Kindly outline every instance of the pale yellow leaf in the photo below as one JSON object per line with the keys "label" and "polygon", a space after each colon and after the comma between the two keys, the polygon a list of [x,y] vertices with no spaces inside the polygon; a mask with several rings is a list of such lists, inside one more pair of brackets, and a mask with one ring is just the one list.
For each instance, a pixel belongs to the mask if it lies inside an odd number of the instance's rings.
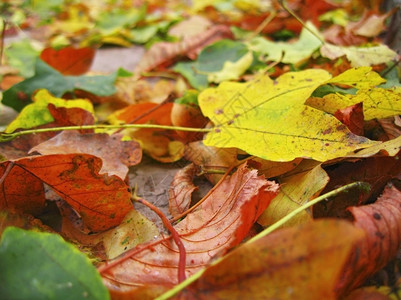
{"label": "pale yellow leaf", "polygon": [[[321,165],[316,162],[304,161],[293,171],[291,176],[286,176],[279,180],[280,186],[280,193],[273,199],[271,203],[258,219],[258,223],[265,227],[269,226],[287,215],[307,202],[323,190],[329,180],[327,173],[321,168]],[[285,223],[284,227],[289,227],[298,224],[304,223],[312,219],[310,212],[304,211]],[[311,163],[316,165],[313,169],[305,168],[306,165],[310,166]]]}

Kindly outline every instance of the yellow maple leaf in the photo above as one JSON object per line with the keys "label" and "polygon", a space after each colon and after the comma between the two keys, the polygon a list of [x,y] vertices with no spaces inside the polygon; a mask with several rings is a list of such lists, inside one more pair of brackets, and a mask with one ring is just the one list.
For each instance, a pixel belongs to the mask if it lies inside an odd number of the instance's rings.
{"label": "yellow maple leaf", "polygon": [[217,88],[208,88],[199,95],[199,104],[204,115],[210,118],[215,125],[212,131],[208,133],[204,141],[206,145],[221,147],[237,147],[253,155],[272,161],[289,161],[299,157],[310,158],[320,161],[324,161],[347,155],[357,149],[368,147],[376,143],[366,138],[352,134],[341,122],[331,115],[303,104],[306,100],[317,87],[330,79],[331,75],[325,70],[311,69],[299,72],[289,72],[274,80],[270,79],[267,75],[262,75],[253,80],[246,83],[224,82]]}

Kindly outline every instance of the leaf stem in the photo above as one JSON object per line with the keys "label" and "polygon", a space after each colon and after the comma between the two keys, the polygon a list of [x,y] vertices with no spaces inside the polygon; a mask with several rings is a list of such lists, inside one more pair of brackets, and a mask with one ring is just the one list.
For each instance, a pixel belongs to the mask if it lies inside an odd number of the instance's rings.
{"label": "leaf stem", "polygon": [[95,125],[88,125],[70,126],[66,126],[47,128],[32,129],[24,130],[12,133],[0,132],[0,142],[8,141],[20,136],[24,135],[40,133],[47,132],[53,132],[67,130],[77,130],[100,129],[104,129],[137,128],[147,128],[156,129],[175,130],[179,131],[200,132],[208,132],[212,131],[212,128],[197,128],[174,126],[167,125],[149,124],[128,124],[110,125],[106,125],[99,124]]}
{"label": "leaf stem", "polygon": [[[281,226],[302,211],[318,203],[319,202],[347,191],[353,188],[369,189],[370,185],[365,182],[355,182],[341,187],[320,196],[304,204],[281,219],[264,230],[260,233],[249,240],[245,243],[250,243],[255,241],[269,234]],[[204,268],[176,286],[160,296],[155,299],[158,300],[165,300],[170,298],[174,296],[195,281],[200,278],[207,269],[208,268]],[[212,262],[209,266],[213,266],[217,264],[223,260],[224,256],[219,258]]]}
{"label": "leaf stem", "polygon": [[161,219],[164,225],[170,232],[173,239],[177,246],[179,251],[178,274],[178,281],[179,283],[183,282],[186,278],[185,272],[186,262],[186,252],[184,244],[182,242],[180,237],[178,233],[171,224],[170,222],[160,209],[155,206],[144,199],[135,195],[133,195],[132,199],[146,206],[156,213]]}

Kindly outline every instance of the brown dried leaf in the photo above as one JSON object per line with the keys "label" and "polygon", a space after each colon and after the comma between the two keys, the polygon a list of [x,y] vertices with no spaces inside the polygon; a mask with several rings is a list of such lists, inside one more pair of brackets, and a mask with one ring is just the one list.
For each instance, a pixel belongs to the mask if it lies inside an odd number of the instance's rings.
{"label": "brown dried leaf", "polygon": [[200,278],[185,289],[175,298],[182,299],[317,299],[335,299],[334,288],[343,266],[349,256],[352,247],[364,238],[364,232],[345,220],[318,220],[309,223],[276,231],[271,234],[253,242],[242,245],[230,253],[217,264],[207,269]]}
{"label": "brown dried leaf", "polygon": [[143,72],[146,72],[162,65],[168,65],[173,63],[174,59],[180,56],[191,56],[191,58],[195,58],[198,51],[211,43],[224,38],[232,38],[232,34],[228,26],[224,25],[217,25],[199,35],[193,36],[182,40],[182,41],[173,43],[167,42],[160,42],[153,45],[145,55],[136,68],[134,72],[138,75]]}
{"label": "brown dried leaf", "polygon": [[179,170],[176,174],[170,186],[169,193],[169,211],[172,216],[175,217],[180,215],[188,209],[191,203],[191,198],[192,194],[197,188],[193,183],[193,179],[195,175],[199,172],[200,168],[192,163],[187,166]]}
{"label": "brown dried leaf", "polygon": [[77,131],[64,131],[53,138],[38,145],[31,149],[30,153],[35,152],[35,151],[43,155],[56,154],[85,153],[90,154],[102,158],[103,164],[100,173],[107,173],[110,175],[115,175],[123,179],[125,179],[127,175],[129,166],[133,166],[139,163],[142,158],[142,151],[138,142],[132,141],[121,141],[122,136],[120,135],[97,134],[93,133],[85,134],[81,134]]}
{"label": "brown dried leaf", "polygon": [[[278,185],[272,182],[267,181],[262,177],[257,175],[257,170],[248,170],[244,164],[231,176],[225,179],[221,183],[200,206],[191,213],[182,221],[174,227],[179,234],[187,252],[186,263],[186,275],[189,276],[206,266],[215,255],[221,254],[241,242],[262,211],[267,207],[271,200],[278,193]],[[173,285],[177,283],[177,273],[179,254],[175,243],[168,239],[164,239],[150,246],[142,245],[139,253],[129,256],[103,273],[104,282],[110,290],[124,292],[132,291],[136,286],[151,285]]]}
{"label": "brown dried leaf", "polygon": [[384,192],[375,203],[368,205],[357,207],[351,207],[348,209],[353,215],[355,227],[363,229],[367,234],[365,239],[356,245],[353,254],[349,259],[343,272],[342,278],[337,287],[337,294],[341,296],[346,294],[362,284],[366,279],[385,266],[396,255],[401,243],[401,192],[394,187],[387,187]]}

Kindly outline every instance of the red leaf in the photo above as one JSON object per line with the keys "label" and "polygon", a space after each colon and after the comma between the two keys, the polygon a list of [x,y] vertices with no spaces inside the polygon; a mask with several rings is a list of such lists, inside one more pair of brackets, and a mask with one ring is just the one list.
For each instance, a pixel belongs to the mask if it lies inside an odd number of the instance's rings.
{"label": "red leaf", "polygon": [[[174,227],[179,234],[187,252],[186,269],[186,275],[189,276],[207,265],[213,257],[240,243],[259,216],[278,192],[278,185],[258,176],[256,170],[249,171],[244,164],[232,176],[225,179],[220,184],[201,205]],[[126,255],[123,259],[114,263],[109,269],[107,265],[102,268],[104,281],[110,290],[117,291],[132,291],[136,286],[151,285],[172,285],[177,283],[177,271],[179,255],[175,244],[170,240],[161,239],[157,243],[153,242],[151,246],[143,245],[134,250],[133,254]]]}
{"label": "red leaf", "polygon": [[363,106],[362,102],[336,111],[334,115],[337,119],[347,126],[350,131],[355,134],[363,136],[364,132],[364,121]]}
{"label": "red leaf", "polygon": [[198,188],[192,182],[193,178],[199,170],[200,168],[192,163],[187,166],[179,170],[175,176],[171,184],[169,191],[169,210],[170,214],[174,217],[179,216],[189,208],[191,201],[192,192]]}
{"label": "red leaf", "polygon": [[107,173],[110,175],[116,175],[122,179],[126,178],[128,171],[128,166],[132,166],[137,164],[141,161],[142,153],[139,143],[135,141],[121,141],[122,136],[118,135],[98,134],[91,133],[85,134],[81,134],[76,131],[64,131],[51,139],[36,146],[30,150],[31,153],[35,151],[43,155],[56,154],[83,153],[90,154],[102,158],[103,163],[101,173]]}
{"label": "red leaf", "polygon": [[[39,156],[21,159],[11,162],[4,162],[0,164],[0,174],[5,175],[4,181],[0,183],[0,202],[1,208],[15,207],[25,211],[25,205],[32,205],[33,198],[38,203],[42,195],[43,183],[47,184],[80,214],[86,226],[93,231],[102,231],[119,224],[127,213],[132,209],[129,187],[119,177],[105,174],[99,174],[102,162],[99,158],[86,154],[69,154],[65,155],[55,155]],[[14,164],[9,173],[5,174],[7,168],[10,164]]]}
{"label": "red leaf", "polygon": [[51,48],[46,48],[41,52],[40,58],[55,69],[65,75],[70,75],[77,76],[86,73],[89,69],[92,63],[93,59],[95,55],[95,50],[89,47],[77,49],[69,46],[58,50]]}
{"label": "red leaf", "polygon": [[401,243],[401,192],[393,187],[387,187],[382,195],[375,203],[359,207],[351,207],[348,209],[353,215],[355,227],[365,230],[367,234],[365,239],[357,245],[344,270],[342,278],[337,287],[337,295],[344,295],[362,284],[366,279],[385,266],[391,259],[395,257]]}

